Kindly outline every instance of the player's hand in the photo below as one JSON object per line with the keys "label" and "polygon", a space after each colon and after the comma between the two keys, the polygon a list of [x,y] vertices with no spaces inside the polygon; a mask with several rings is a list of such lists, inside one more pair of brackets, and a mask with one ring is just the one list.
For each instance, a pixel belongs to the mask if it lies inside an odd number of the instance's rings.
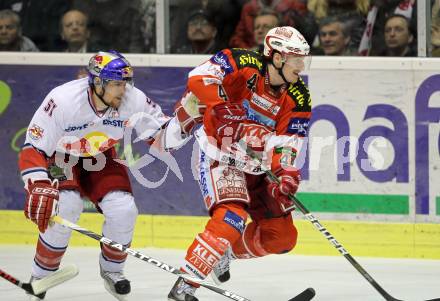
{"label": "player's hand", "polygon": [[193,93],[188,91],[175,105],[174,111],[177,118],[181,126],[182,132],[186,135],[191,135],[196,125],[202,122],[204,113],[206,109],[206,106],[201,104],[197,98]]}
{"label": "player's hand", "polygon": [[51,216],[56,215],[57,211],[57,202],[59,198],[58,181],[56,180],[52,182],[49,180],[38,180],[34,181],[29,178],[26,189],[26,200],[24,210],[25,216],[33,222],[38,225],[39,230],[42,234],[46,231]]}
{"label": "player's hand", "polygon": [[293,201],[288,198],[289,194],[294,194],[297,192],[300,181],[300,174],[298,170],[294,169],[280,169],[275,172],[275,174],[281,182],[277,183],[271,181],[267,179],[269,182],[267,186],[267,190],[270,195],[281,205],[281,209],[285,211],[288,209],[293,207]]}
{"label": "player's hand", "polygon": [[233,140],[230,142],[237,142],[240,137],[240,124],[244,122],[247,118],[246,111],[241,105],[227,102],[214,106],[211,112],[212,116],[212,120],[217,132],[217,137],[221,142],[225,136]]}

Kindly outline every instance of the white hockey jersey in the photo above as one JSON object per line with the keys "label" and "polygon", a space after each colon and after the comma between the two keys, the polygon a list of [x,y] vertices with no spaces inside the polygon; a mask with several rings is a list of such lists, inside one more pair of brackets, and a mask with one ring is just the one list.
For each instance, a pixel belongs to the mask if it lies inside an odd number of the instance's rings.
{"label": "white hockey jersey", "polygon": [[[165,133],[161,138],[164,142],[164,148],[176,148],[184,144],[185,140],[181,135],[180,126],[176,118],[171,118],[163,114],[160,106],[151,101],[144,93],[135,87],[127,86],[119,109],[109,108],[103,113],[97,112],[91,97],[92,92],[88,84],[88,78],[72,81],[57,87],[48,94],[34,115],[29,125],[23,150],[30,147],[43,153],[50,158],[56,151],[82,157],[94,156],[111,148],[126,135],[131,135],[133,127],[139,139],[148,140],[155,137],[162,128],[166,128]],[[20,167],[23,178],[31,173],[39,173],[44,171],[44,166],[40,166],[42,160],[27,158],[26,162],[19,162]],[[133,132],[133,137],[129,141],[136,137]]]}

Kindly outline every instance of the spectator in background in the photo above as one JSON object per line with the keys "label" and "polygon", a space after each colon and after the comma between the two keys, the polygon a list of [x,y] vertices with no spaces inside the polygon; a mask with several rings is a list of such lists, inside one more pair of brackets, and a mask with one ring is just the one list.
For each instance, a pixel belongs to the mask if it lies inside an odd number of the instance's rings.
{"label": "spectator in background", "polygon": [[0,51],[13,51],[34,52],[39,50],[33,42],[28,38],[22,35],[21,24],[19,15],[12,11],[13,10],[0,10]]}
{"label": "spectator in background", "polygon": [[411,57],[416,56],[416,52],[412,46],[414,39],[410,29],[410,22],[405,16],[396,14],[388,17],[385,22],[384,31],[384,36],[386,48],[381,52],[375,55],[383,56],[406,57]]}
{"label": "spectator in background", "polygon": [[253,50],[261,52],[263,51],[264,45],[263,46],[264,39],[268,31],[273,28],[280,26],[280,19],[276,12],[271,9],[266,8],[261,10],[261,12],[255,17],[254,22],[254,37],[256,45]]}
{"label": "spectator in background", "polygon": [[23,34],[34,42],[41,51],[58,51],[62,42],[59,33],[59,21],[62,15],[70,8],[71,0],[4,0],[0,2],[0,9],[11,9],[19,15],[21,20],[21,27]]}
{"label": "spectator in background", "polygon": [[88,41],[90,36],[90,32],[88,28],[88,18],[83,12],[76,10],[70,10],[65,13],[61,19],[60,24],[60,28],[62,40],[66,42],[66,48],[63,50],[66,52],[74,52],[79,53],[94,52],[98,50],[94,47],[91,47]]}
{"label": "spectator in background", "polygon": [[374,21],[373,27],[373,31],[371,48],[371,55],[385,52],[385,47],[384,26],[387,19],[389,17],[396,14],[405,16],[410,22],[411,32],[417,32],[417,20],[416,7],[417,1],[413,0],[371,0],[372,7],[377,7],[377,15]]}
{"label": "spectator in background", "polygon": [[90,43],[97,45],[103,49],[114,49],[120,52],[142,53],[145,51],[144,40],[142,33],[142,14],[141,9],[142,5],[140,0],[121,1],[115,0],[73,0],[73,8],[85,12],[94,12],[89,15]]}
{"label": "spectator in background", "polygon": [[222,49],[216,46],[216,37],[217,31],[214,20],[212,14],[204,10],[198,10],[192,13],[187,23],[187,38],[189,42],[181,48],[177,50],[177,53],[205,54],[213,54]]}
{"label": "spectator in background", "polygon": [[439,1],[434,1],[432,8],[431,15],[432,13],[431,28],[431,38],[432,50],[431,55],[434,57],[440,57],[440,5]]}
{"label": "spectator in background", "polygon": [[141,15],[141,33],[143,38],[143,42],[144,52],[149,53],[156,53],[156,0],[141,0],[141,9],[140,7]]}
{"label": "spectator in background", "polygon": [[[316,31],[309,27],[314,24],[307,21],[310,19],[307,16],[307,9],[304,0],[251,0],[243,5],[240,20],[229,43],[231,47],[245,48],[250,49],[257,46],[255,41],[253,32],[254,28],[254,20],[256,15],[263,9],[267,8],[272,9],[279,14],[283,25],[294,27],[301,32],[306,33],[313,33],[313,37]],[[309,40],[309,36],[305,35],[306,40]]]}
{"label": "spectator in background", "polygon": [[213,16],[217,31],[216,39],[220,49],[227,48],[229,45],[229,40],[233,33],[240,17],[240,15],[242,4],[245,0],[170,0],[169,5],[170,42],[170,52],[175,53],[181,49],[183,44],[187,43],[187,34],[186,32],[188,19],[191,13],[198,9],[202,9],[211,12],[216,12]]}
{"label": "spectator in background", "polygon": [[320,24],[319,31],[319,36],[321,51],[316,52],[315,54],[322,54],[330,56],[342,56],[353,55],[348,46],[350,42],[350,30],[347,24],[336,17],[327,17],[329,18],[322,19]]}
{"label": "spectator in background", "polygon": [[[323,19],[329,17],[337,17],[341,22],[345,23],[350,37],[350,42],[348,46],[350,48],[349,52],[352,53],[357,52],[366,24],[366,19],[370,5],[370,0],[308,0],[307,8],[312,13],[317,24],[321,24]],[[313,43],[314,48],[318,46],[317,43],[321,37],[318,35]]]}

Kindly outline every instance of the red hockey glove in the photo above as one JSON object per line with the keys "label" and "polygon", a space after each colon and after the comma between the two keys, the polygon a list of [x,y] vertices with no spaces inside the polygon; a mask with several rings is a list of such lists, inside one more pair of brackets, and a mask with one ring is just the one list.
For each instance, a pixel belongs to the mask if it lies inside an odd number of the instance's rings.
{"label": "red hockey glove", "polygon": [[293,195],[297,192],[300,181],[300,174],[298,170],[279,169],[274,174],[279,178],[280,182],[279,184],[273,182],[269,179],[265,179],[269,182],[267,186],[267,190],[269,194],[280,206],[281,211],[286,213],[294,209],[294,205],[293,201],[289,199],[288,195],[291,194]]}
{"label": "red hockey glove", "polygon": [[214,106],[211,113],[212,117],[213,124],[217,132],[217,138],[219,142],[222,142],[223,138],[227,137],[232,139],[231,143],[238,141],[240,136],[239,129],[240,124],[244,122],[247,118],[246,111],[241,105],[227,102]]}
{"label": "red hockey glove", "polygon": [[44,234],[48,226],[50,217],[56,214],[57,208],[57,202],[59,198],[58,181],[51,182],[50,180],[39,180],[33,181],[29,179],[26,191],[27,193],[24,211],[25,216],[33,222],[38,225],[39,231]]}

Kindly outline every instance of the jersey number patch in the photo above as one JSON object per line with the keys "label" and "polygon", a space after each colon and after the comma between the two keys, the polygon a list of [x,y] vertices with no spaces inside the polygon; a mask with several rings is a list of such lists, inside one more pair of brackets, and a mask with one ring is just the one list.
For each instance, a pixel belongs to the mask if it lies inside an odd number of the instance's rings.
{"label": "jersey number patch", "polygon": [[246,85],[248,89],[254,92],[255,92],[255,87],[257,79],[257,74],[254,74],[248,81],[247,79]]}
{"label": "jersey number patch", "polygon": [[219,85],[218,88],[218,93],[219,97],[223,99],[225,101],[229,100],[228,99],[228,98],[224,89],[222,85]]}
{"label": "jersey number patch", "polygon": [[46,113],[47,113],[51,118],[54,110],[57,106],[54,101],[53,99],[50,99],[46,106],[43,108]]}

